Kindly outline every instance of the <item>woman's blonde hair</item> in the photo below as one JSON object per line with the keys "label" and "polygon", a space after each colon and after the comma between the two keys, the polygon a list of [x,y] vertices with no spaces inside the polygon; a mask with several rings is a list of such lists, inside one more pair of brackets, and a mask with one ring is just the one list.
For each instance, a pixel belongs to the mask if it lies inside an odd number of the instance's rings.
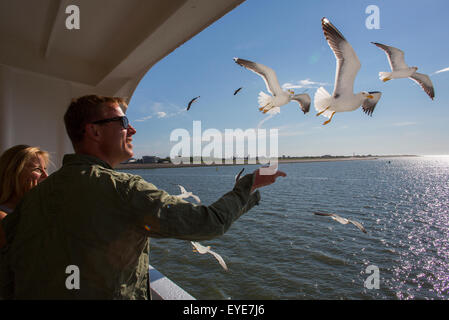
{"label": "woman's blonde hair", "polygon": [[20,198],[25,194],[25,192],[31,189],[32,185],[21,185],[20,180],[20,176],[28,162],[35,157],[41,157],[47,166],[49,162],[49,153],[37,147],[33,147],[26,145],[17,145],[5,151],[0,158],[0,204],[5,203],[13,197],[16,196]]}

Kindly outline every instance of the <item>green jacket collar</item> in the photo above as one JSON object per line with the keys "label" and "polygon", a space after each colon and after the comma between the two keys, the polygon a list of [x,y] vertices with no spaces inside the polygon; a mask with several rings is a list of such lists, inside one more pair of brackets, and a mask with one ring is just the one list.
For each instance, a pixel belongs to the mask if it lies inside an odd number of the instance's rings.
{"label": "green jacket collar", "polygon": [[90,155],[82,154],[65,154],[63,158],[63,166],[70,165],[99,165],[108,169],[113,169],[108,163],[96,157]]}

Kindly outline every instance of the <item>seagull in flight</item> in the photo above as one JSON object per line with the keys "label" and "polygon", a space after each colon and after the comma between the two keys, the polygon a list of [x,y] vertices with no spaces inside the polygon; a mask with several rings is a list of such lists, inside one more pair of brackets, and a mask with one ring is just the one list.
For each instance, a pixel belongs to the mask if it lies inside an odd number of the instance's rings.
{"label": "seagull in flight", "polygon": [[193,248],[194,253],[195,251],[201,254],[204,254],[209,253],[214,256],[225,271],[228,271],[227,265],[226,264],[222,257],[218,254],[211,250],[210,251],[210,246],[205,247],[198,242],[191,241],[191,245],[192,243],[194,250]]}
{"label": "seagull in flight", "polygon": [[192,104],[193,103],[199,98],[201,97],[199,96],[198,96],[194,98],[188,103],[187,112],[189,110]]}
{"label": "seagull in flight", "polygon": [[321,22],[324,35],[337,60],[334,88],[332,96],[322,87],[318,88],[315,94],[314,101],[315,109],[318,111],[317,116],[322,115],[330,119],[323,123],[323,125],[329,124],[336,112],[342,112],[353,111],[362,106],[364,112],[371,116],[377,103],[381,96],[381,92],[374,91],[370,92],[364,91],[354,94],[353,90],[355,78],[361,66],[360,62],[353,48],[340,32],[328,19],[324,17]]}
{"label": "seagull in flight", "polygon": [[271,96],[261,91],[259,94],[258,101],[260,105],[259,111],[266,113],[271,110],[274,113],[280,112],[278,108],[288,103],[293,100],[298,102],[304,114],[309,112],[311,101],[309,94],[294,94],[294,91],[290,90],[285,91],[281,88],[274,70],[262,64],[239,58],[233,58],[236,63],[257,74],[264,80],[267,90],[273,95]]}
{"label": "seagull in flight", "polygon": [[242,87],[238,88],[237,90],[235,90],[233,95],[235,95],[244,87]]}
{"label": "seagull in flight", "polygon": [[404,52],[397,48],[374,42],[371,43],[375,45],[381,49],[386,53],[392,72],[379,72],[379,77],[384,83],[392,79],[405,78],[409,78],[419,84],[423,90],[427,93],[429,97],[433,100],[435,95],[433,85],[428,75],[416,72],[419,67],[410,67],[405,63],[404,56]]}
{"label": "seagull in flight", "polygon": [[191,197],[198,203],[201,203],[201,201],[199,197],[195,195],[191,192],[187,192],[185,188],[183,186],[179,185],[178,186],[180,189],[181,193],[180,195],[176,195],[176,197],[183,199]]}
{"label": "seagull in flight", "polygon": [[341,217],[336,214],[330,213],[314,212],[315,215],[324,216],[328,216],[340,223],[342,224],[346,224],[351,223],[353,224],[362,231],[362,232],[367,233],[366,229],[364,228],[362,224],[356,221],[344,218]]}

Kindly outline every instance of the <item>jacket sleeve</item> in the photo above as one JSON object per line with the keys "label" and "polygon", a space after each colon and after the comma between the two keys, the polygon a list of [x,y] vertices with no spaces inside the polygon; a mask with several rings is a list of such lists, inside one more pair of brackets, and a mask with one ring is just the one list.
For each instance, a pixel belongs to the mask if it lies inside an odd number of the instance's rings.
{"label": "jacket sleeve", "polygon": [[254,181],[254,174],[249,174],[238,180],[233,189],[209,206],[201,205],[196,205],[169,194],[142,179],[137,180],[131,183],[128,200],[129,209],[133,210],[133,215],[137,214],[136,221],[147,234],[148,236],[156,238],[174,238],[195,241],[208,240],[222,235],[228,230],[232,223],[258,203],[260,199],[259,190],[251,194],[250,191]]}

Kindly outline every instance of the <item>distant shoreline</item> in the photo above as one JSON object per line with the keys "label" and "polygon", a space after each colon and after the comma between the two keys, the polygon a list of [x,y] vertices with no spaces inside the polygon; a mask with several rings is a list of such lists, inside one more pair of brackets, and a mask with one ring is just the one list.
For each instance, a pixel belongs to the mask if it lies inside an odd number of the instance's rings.
{"label": "distant shoreline", "polygon": [[[180,163],[182,164],[164,163],[153,163],[139,164],[133,163],[121,164],[114,169],[121,169],[119,170],[128,169],[145,169],[168,168],[193,167],[209,167],[228,166],[251,165],[262,165],[258,163],[232,163],[228,164],[224,163],[203,164],[188,164]],[[308,157],[300,158],[290,158],[278,159],[278,163],[296,163],[319,162],[346,161],[363,160],[375,160],[380,158],[384,159],[385,158],[412,157],[420,157],[416,155],[389,155],[387,156],[376,156],[342,157],[316,157],[306,158]]]}

